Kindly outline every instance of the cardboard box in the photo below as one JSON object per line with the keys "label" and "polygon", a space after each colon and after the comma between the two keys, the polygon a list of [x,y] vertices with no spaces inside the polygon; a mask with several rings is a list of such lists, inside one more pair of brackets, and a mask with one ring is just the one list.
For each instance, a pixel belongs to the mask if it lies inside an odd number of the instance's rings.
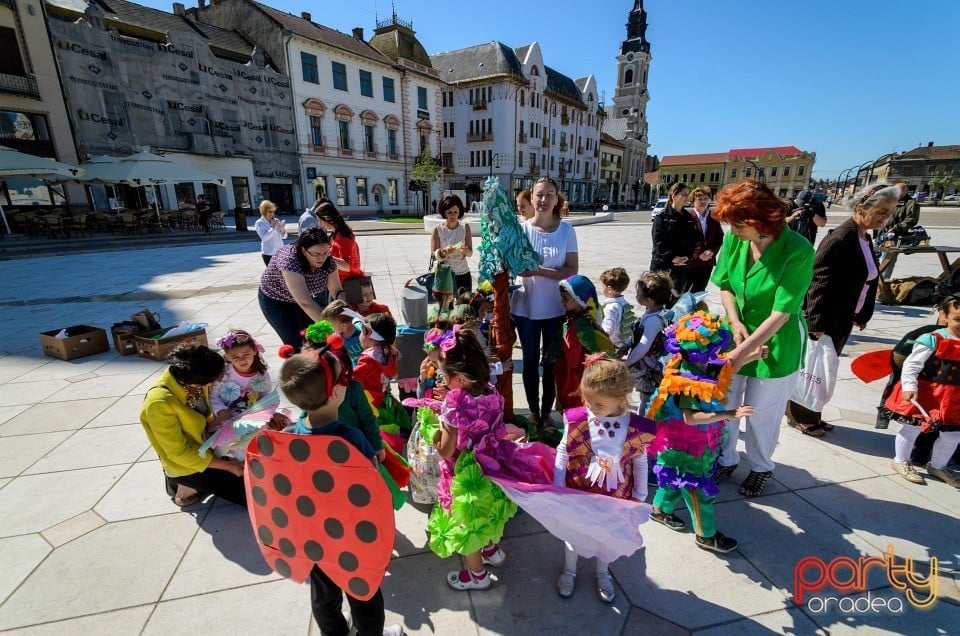
{"label": "cardboard box", "polygon": [[164,329],[136,334],[134,338],[138,355],[142,357],[160,361],[165,361],[173,350],[181,344],[193,344],[206,346],[208,342],[205,330],[200,330],[168,338],[155,339],[154,337],[172,328],[168,327]]}
{"label": "cardboard box", "polygon": [[137,334],[142,332],[137,333],[113,334],[114,348],[122,355],[131,355],[137,353],[135,338]]}
{"label": "cardboard box", "polygon": [[40,339],[45,354],[54,357],[64,360],[70,360],[103,352],[109,349],[106,331],[96,327],[84,325],[77,325],[66,328],[67,338],[57,338],[56,336],[62,329],[57,329],[39,333]]}

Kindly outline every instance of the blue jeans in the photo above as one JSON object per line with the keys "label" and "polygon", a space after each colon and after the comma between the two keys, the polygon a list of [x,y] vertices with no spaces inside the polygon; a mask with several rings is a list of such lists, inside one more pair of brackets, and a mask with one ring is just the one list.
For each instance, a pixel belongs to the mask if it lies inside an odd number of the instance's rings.
{"label": "blue jeans", "polygon": [[295,351],[299,351],[303,343],[302,331],[313,322],[297,303],[276,300],[267,296],[261,290],[257,292],[261,310],[267,321],[280,337],[284,344],[290,344]]}
{"label": "blue jeans", "polygon": [[523,365],[522,376],[525,394],[531,412],[545,417],[551,412],[556,396],[556,388],[553,364],[544,364],[542,373],[543,389],[542,403],[539,397],[540,375],[538,369],[542,359],[558,333],[563,321],[563,316],[546,319],[535,319],[514,315],[513,320],[516,327],[521,346]]}

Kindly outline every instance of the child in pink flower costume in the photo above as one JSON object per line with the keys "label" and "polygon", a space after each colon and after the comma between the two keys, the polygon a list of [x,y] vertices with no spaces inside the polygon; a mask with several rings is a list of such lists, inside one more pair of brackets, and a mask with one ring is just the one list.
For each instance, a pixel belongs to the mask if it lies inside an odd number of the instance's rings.
{"label": "child in pink flower costume", "polygon": [[457,553],[465,556],[467,569],[448,573],[447,582],[455,590],[480,590],[489,588],[491,580],[484,565],[500,566],[506,556],[496,543],[501,538],[506,521],[513,516],[517,507],[483,472],[483,467],[498,467],[516,462],[522,471],[524,464],[523,458],[514,458],[519,447],[510,440],[523,432],[503,423],[503,399],[489,384],[489,362],[472,330],[456,328],[445,333],[438,345],[441,351],[440,368],[448,389],[441,403],[431,399],[407,400],[404,404],[430,407],[439,413],[439,428],[433,438],[441,459],[438,500],[428,520],[431,549],[443,559]]}

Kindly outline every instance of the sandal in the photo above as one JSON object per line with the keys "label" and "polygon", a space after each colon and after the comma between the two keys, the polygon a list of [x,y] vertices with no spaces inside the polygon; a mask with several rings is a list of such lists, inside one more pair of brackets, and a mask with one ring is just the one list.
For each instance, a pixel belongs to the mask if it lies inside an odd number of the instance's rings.
{"label": "sandal", "polygon": [[825,433],[828,429],[822,425],[823,421],[816,424],[801,424],[792,420],[787,421],[788,426],[794,428],[805,435],[818,438],[823,437]]}
{"label": "sandal", "polygon": [[182,497],[179,495],[175,495],[173,499],[174,504],[182,508],[190,506],[197,504],[200,500],[199,493],[195,493]]}
{"label": "sandal", "polygon": [[820,420],[819,425],[823,430],[828,432],[834,430],[836,426],[823,420]]}
{"label": "sandal", "polygon": [[716,484],[720,482],[728,477],[734,473],[738,465],[738,464],[728,466],[722,465],[718,465],[716,470],[714,474],[714,480]]}
{"label": "sandal", "polygon": [[738,491],[742,495],[748,497],[754,497],[758,496],[763,492],[766,483],[772,476],[772,471],[759,472],[751,471],[746,478],[740,485]]}

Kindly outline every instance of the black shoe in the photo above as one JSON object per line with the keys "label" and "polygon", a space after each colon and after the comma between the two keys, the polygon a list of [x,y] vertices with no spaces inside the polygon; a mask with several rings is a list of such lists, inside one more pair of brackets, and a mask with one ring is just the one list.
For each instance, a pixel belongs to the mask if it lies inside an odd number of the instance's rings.
{"label": "black shoe", "polygon": [[671,513],[666,513],[655,511],[650,515],[650,519],[663,525],[674,531],[681,532],[684,530],[686,525],[684,521],[680,518]]}
{"label": "black shoe", "polygon": [[730,466],[718,465],[716,470],[714,474],[714,482],[719,483],[728,477],[733,474],[739,464],[735,464]]}
{"label": "black shoe", "polygon": [[705,550],[713,551],[719,553],[725,554],[737,549],[738,545],[737,540],[726,536],[717,531],[714,536],[708,538],[704,538],[698,535],[695,539],[697,546]]}

